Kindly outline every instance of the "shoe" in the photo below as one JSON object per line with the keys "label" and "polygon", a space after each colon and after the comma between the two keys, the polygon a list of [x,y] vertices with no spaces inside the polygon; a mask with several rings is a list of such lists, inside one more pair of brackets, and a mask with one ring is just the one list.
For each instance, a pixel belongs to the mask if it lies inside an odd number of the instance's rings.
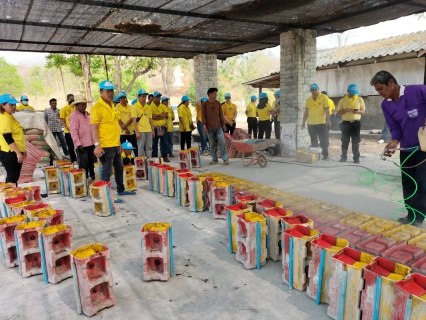
{"label": "shoe", "polygon": [[43,192],[41,195],[42,198],[47,198],[48,196],[48,194],[46,193],[44,194]]}
{"label": "shoe", "polygon": [[322,160],[327,161],[329,160],[329,157],[324,157],[323,155]]}
{"label": "shoe", "polygon": [[412,226],[419,227],[421,227],[423,223],[424,222],[416,221],[412,223]]}
{"label": "shoe", "polygon": [[206,150],[205,149],[202,153],[203,156],[209,156],[210,155],[208,151]]}
{"label": "shoe", "polygon": [[358,159],[354,159],[354,163],[356,164],[360,164],[360,160]]}
{"label": "shoe", "polygon": [[136,192],[130,191],[124,190],[126,191],[120,192],[118,192],[117,195],[120,196],[132,195],[136,195]]}
{"label": "shoe", "polygon": [[169,157],[175,157],[175,155],[173,154],[169,154]]}
{"label": "shoe", "polygon": [[97,179],[93,176],[94,177],[90,177],[91,180],[94,181]]}
{"label": "shoe", "polygon": [[346,157],[341,157],[339,161],[339,162],[343,163],[341,162],[346,162],[347,157],[346,159]]}
{"label": "shoe", "polygon": [[406,218],[408,217],[402,217],[404,218],[399,218],[397,221],[402,224],[411,224],[413,220],[411,219]]}
{"label": "shoe", "polygon": [[230,161],[229,163],[229,160],[225,160],[223,161],[225,165],[229,165]]}
{"label": "shoe", "polygon": [[385,141],[382,139],[381,138],[378,142],[379,144],[383,144]]}
{"label": "shoe", "polygon": [[213,160],[208,164],[213,165],[218,164],[218,161]]}
{"label": "shoe", "polygon": [[170,158],[169,160],[166,156],[164,159],[163,157],[163,161],[166,162],[170,162]]}
{"label": "shoe", "polygon": [[114,203],[115,203],[119,204],[123,202],[124,201],[116,197],[114,197]]}

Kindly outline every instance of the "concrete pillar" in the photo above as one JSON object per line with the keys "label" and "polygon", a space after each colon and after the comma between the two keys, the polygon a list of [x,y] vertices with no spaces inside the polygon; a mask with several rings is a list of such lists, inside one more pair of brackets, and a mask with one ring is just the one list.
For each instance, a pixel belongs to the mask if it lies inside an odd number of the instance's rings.
{"label": "concrete pillar", "polygon": [[309,135],[307,129],[301,130],[306,99],[310,96],[309,84],[316,82],[316,31],[298,29],[280,34],[280,46],[281,50],[280,61],[280,87],[281,93],[280,100],[281,124],[290,123],[296,123],[296,147],[309,147],[310,143]]}
{"label": "concrete pillar", "polygon": [[197,101],[203,97],[207,97],[207,90],[212,87],[218,88],[217,63],[217,55],[211,55],[201,54],[193,58],[194,66],[194,73],[195,83],[196,97]]}

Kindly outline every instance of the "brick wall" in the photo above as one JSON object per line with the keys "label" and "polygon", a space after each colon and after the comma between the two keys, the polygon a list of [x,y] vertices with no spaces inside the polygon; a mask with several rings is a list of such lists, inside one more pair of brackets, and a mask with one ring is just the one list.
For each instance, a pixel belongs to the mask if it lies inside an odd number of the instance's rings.
{"label": "brick wall", "polygon": [[197,101],[203,97],[207,97],[207,90],[211,87],[218,87],[217,64],[217,59],[216,55],[209,55],[201,54],[193,58],[194,68],[195,87],[196,91],[196,97]]}

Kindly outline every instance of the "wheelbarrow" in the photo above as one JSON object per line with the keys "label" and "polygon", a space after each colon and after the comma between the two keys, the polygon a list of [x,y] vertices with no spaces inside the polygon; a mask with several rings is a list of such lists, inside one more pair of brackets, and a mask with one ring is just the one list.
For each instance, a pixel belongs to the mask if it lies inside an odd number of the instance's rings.
{"label": "wheelbarrow", "polygon": [[[248,166],[251,164],[255,165],[257,164],[261,167],[266,167],[267,163],[267,159],[263,152],[265,150],[270,146],[275,143],[275,140],[266,139],[248,139],[244,140],[237,140],[231,141],[232,145],[234,146],[237,151],[242,153],[243,165]],[[244,155],[247,153],[251,153],[251,160],[249,157],[247,162]]]}

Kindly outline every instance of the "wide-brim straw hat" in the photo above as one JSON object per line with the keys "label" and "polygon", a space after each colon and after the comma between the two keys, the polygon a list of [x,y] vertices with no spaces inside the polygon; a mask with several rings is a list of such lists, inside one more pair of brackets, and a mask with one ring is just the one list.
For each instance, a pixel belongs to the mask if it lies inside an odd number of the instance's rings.
{"label": "wide-brim straw hat", "polygon": [[80,103],[88,103],[88,102],[84,96],[82,95],[76,95],[74,100],[72,104],[69,106],[73,106]]}

